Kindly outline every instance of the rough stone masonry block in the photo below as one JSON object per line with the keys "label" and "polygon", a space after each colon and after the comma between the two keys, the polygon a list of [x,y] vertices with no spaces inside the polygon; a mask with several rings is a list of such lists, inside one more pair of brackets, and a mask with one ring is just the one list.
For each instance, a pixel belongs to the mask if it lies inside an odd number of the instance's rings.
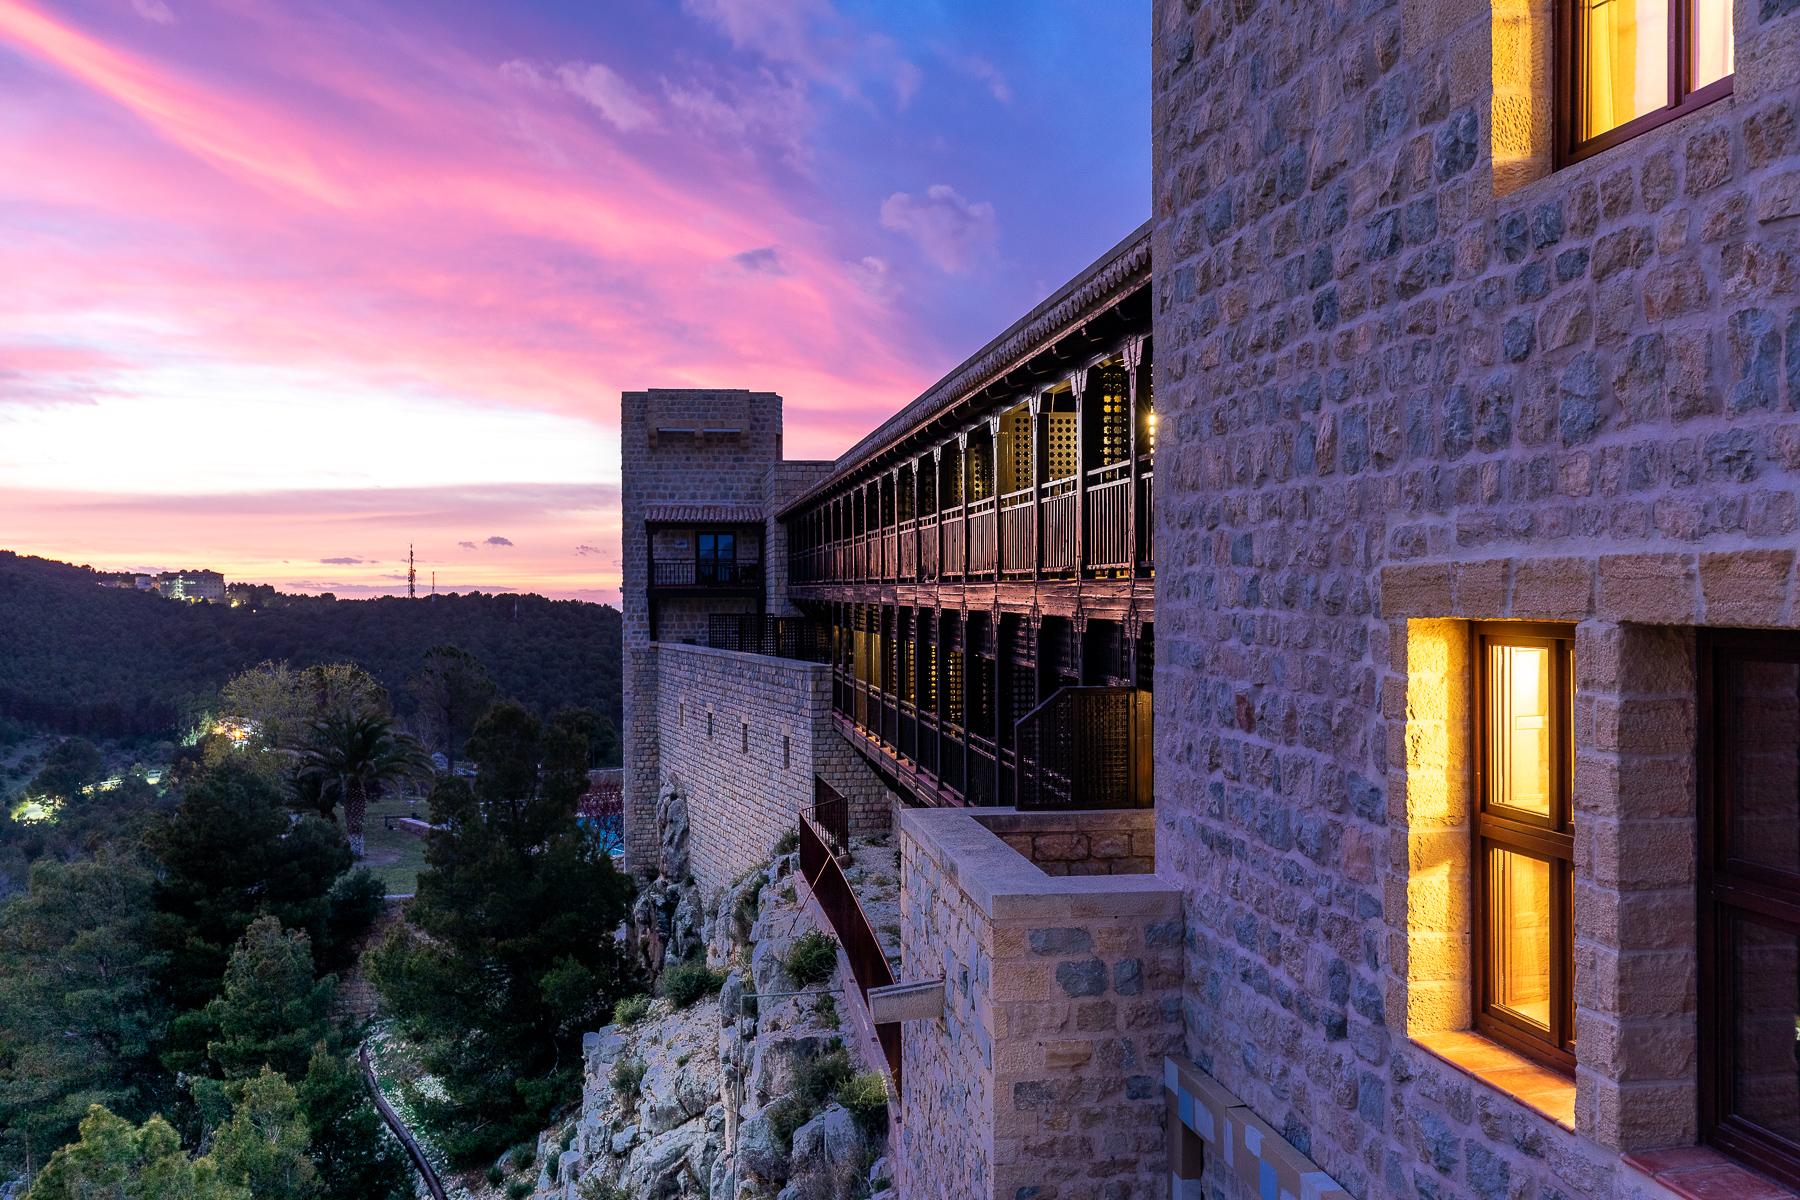
{"label": "rough stone masonry block", "polygon": [[1589,616],[1593,609],[1594,563],[1586,558],[1557,557],[1522,559],[1515,564],[1511,617],[1522,619],[1579,621]]}
{"label": "rough stone masonry block", "polygon": [[1596,614],[1604,619],[1660,624],[1690,624],[1695,620],[1698,606],[1696,566],[1692,557],[1684,554],[1603,555],[1599,560]]}
{"label": "rough stone masonry block", "polygon": [[1383,615],[1390,617],[1441,617],[1453,612],[1453,596],[1451,568],[1447,563],[1385,567],[1381,573],[1381,606]]}
{"label": "rough stone masonry block", "polygon": [[[1701,555],[1699,571],[1707,625],[1778,626],[1789,613],[1796,555],[1792,549],[1749,549]],[[1800,362],[1800,347],[1793,352]]]}

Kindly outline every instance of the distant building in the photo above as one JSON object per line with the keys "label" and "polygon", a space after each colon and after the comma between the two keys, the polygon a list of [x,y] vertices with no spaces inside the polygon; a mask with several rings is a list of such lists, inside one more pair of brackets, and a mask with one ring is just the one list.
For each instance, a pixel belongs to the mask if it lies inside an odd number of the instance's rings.
{"label": "distant building", "polygon": [[199,570],[191,571],[165,572],[156,576],[154,582],[155,588],[164,598],[198,602],[202,601],[223,602],[226,597],[226,584],[222,574],[214,571]]}

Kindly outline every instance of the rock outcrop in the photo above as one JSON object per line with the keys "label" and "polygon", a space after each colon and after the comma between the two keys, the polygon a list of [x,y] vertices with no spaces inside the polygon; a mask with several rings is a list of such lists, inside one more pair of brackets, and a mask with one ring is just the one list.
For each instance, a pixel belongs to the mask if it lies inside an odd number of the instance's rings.
{"label": "rock outcrop", "polygon": [[[814,927],[794,891],[792,855],[748,876],[704,903],[690,881],[661,877],[641,893],[633,933],[641,954],[655,953],[654,969],[699,956],[725,977],[718,993],[681,1010],[658,998],[644,1019],[628,1026],[610,1025],[584,1039],[585,1085],[581,1111],[570,1137],[560,1128],[542,1139],[537,1197],[541,1200],[830,1200],[883,1195],[885,1128],[870,1132],[820,1083],[849,1071],[838,1023],[839,980],[802,990],[782,965],[793,940]],[[686,865],[686,815],[678,789],[669,788],[658,805],[665,867]]]}

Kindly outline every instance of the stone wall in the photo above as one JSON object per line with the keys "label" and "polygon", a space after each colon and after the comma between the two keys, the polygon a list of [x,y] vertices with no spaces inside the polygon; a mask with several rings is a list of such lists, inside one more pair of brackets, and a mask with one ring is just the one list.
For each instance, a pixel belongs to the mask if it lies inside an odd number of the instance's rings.
{"label": "stone wall", "polygon": [[[1186,1055],[1356,1197],[1612,1197],[1642,1190],[1619,1152],[1694,1140],[1692,812],[1679,792],[1692,747],[1691,683],[1678,667],[1694,624],[1796,625],[1794,555],[1800,509],[1800,138],[1800,9],[1790,3],[1738,3],[1735,95],[1571,167],[1548,170],[1550,4],[1337,0],[1218,4],[1157,0],[1153,44],[1157,454],[1157,870],[1187,893]],[[1417,691],[1414,624],[1526,618],[1577,622],[1577,1071],[1572,1129],[1422,1048],[1414,1035],[1467,1018],[1466,948],[1466,874],[1427,851],[1469,844],[1453,813],[1422,807],[1453,792],[1458,772],[1442,732],[1462,717]],[[1208,1171],[1208,1194],[1242,1195],[1234,1179]],[[1442,928],[1413,927],[1428,906]]]}
{"label": "stone wall", "polygon": [[1155,819],[1153,810],[1040,812],[1021,813],[1011,809],[976,810],[975,819],[1046,874],[1051,876],[1148,874],[1154,872]]}
{"label": "stone wall", "polygon": [[[966,810],[907,809],[900,812],[903,980],[946,979],[943,1017],[903,1025],[903,1098],[894,1153],[899,1194],[913,1200],[1038,1197],[1153,1196],[1167,1192],[1161,1082],[1163,1055],[1179,1046],[1182,924],[1179,892],[1151,875],[1053,878],[1021,856]],[[1016,820],[1011,835],[1028,834],[1033,816]],[[1118,826],[1130,838],[1128,818]]]}
{"label": "stone wall", "polygon": [[863,798],[865,814],[875,796],[884,815],[886,790],[830,723],[830,668],[823,664],[664,642],[652,647],[657,663],[657,741],[661,785],[678,787],[687,801],[692,872],[704,892],[716,891],[769,860],[782,837],[796,828],[797,815],[814,804],[814,776],[824,779],[846,796]]}

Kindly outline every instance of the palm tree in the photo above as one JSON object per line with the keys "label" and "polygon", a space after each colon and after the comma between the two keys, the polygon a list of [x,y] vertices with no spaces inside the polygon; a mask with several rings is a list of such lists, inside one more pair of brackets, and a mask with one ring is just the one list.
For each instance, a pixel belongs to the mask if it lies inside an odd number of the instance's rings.
{"label": "palm tree", "polygon": [[430,774],[430,761],[412,738],[396,730],[389,717],[338,710],[313,722],[311,739],[303,751],[299,775],[302,781],[316,784],[320,798],[328,805],[343,803],[344,824],[354,856],[364,857],[363,827],[369,801],[390,784]]}

